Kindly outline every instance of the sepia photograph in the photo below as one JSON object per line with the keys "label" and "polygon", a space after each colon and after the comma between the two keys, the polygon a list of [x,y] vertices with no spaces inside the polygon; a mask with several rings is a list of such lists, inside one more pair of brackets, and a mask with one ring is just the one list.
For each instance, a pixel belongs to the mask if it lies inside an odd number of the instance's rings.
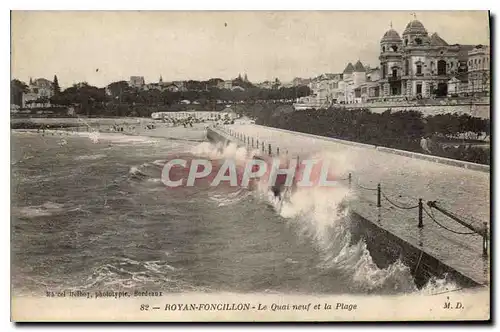
{"label": "sepia photograph", "polygon": [[89,11],[11,10],[10,15],[10,320],[16,322],[353,322],[490,321],[491,271],[491,84],[490,11]]}

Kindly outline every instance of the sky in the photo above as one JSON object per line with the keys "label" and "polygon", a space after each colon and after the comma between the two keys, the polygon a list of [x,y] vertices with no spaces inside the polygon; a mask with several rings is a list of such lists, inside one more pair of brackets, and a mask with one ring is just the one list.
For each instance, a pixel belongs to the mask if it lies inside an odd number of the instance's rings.
{"label": "sky", "polygon": [[489,44],[489,21],[487,11],[436,11],[418,12],[396,11],[243,11],[237,12],[225,11],[127,11],[12,11],[11,16],[11,76],[26,82],[31,78],[43,77],[51,80],[57,75],[60,86],[67,87],[82,81],[102,87],[114,81],[129,80],[130,76],[144,76],[146,82],[157,82],[161,74],[164,81],[214,78],[231,79],[247,72],[249,81],[256,82],[278,78],[285,82],[297,77],[314,77],[323,73],[341,73],[348,62],[360,61],[373,67],[378,66],[379,42],[384,33],[392,26],[401,35],[408,23],[416,17],[430,33],[436,32],[450,44]]}

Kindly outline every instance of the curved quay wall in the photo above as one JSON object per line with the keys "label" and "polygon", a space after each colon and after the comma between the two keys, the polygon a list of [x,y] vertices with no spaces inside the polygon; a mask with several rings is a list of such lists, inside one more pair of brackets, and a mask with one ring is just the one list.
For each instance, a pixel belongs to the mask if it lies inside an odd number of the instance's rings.
{"label": "curved quay wall", "polygon": [[[409,243],[396,235],[381,227],[377,220],[370,219],[376,219],[354,209],[351,209],[351,232],[353,236],[351,241],[354,242],[364,239],[374,262],[380,268],[385,268],[399,259],[404,264],[408,266],[417,286],[422,287],[427,284],[430,278],[435,277],[442,278],[445,274],[449,277],[461,287],[473,287],[480,286],[481,282],[463,274],[434,257],[423,249]],[[206,134],[209,141],[216,143],[228,144],[232,142],[239,145],[245,146],[245,143],[216,128],[209,127]],[[280,129],[272,128],[276,130],[339,142],[350,145],[367,147],[379,149],[384,152],[406,155],[406,151],[377,147],[365,144],[345,141],[308,134],[298,133]],[[420,155],[418,154],[409,152],[410,155]],[[425,157],[430,156],[421,155]]]}

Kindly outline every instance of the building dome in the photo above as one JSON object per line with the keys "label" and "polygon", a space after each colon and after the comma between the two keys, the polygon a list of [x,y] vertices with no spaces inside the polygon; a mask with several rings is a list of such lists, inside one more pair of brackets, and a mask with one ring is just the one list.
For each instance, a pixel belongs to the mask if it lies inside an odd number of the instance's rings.
{"label": "building dome", "polygon": [[407,25],[403,33],[403,35],[410,34],[427,34],[427,31],[421,22],[417,20],[411,20]]}
{"label": "building dome", "polygon": [[381,43],[388,42],[401,42],[401,38],[398,33],[394,29],[390,29],[384,34],[381,40]]}

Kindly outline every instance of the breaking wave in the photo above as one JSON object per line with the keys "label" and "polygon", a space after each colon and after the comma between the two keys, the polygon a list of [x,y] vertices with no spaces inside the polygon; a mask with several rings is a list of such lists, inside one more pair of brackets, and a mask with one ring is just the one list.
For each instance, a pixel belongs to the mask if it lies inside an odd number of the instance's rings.
{"label": "breaking wave", "polygon": [[216,202],[218,207],[232,205],[236,204],[244,200],[252,194],[250,191],[244,189],[240,189],[236,191],[231,193],[223,194],[214,194],[208,198],[211,199],[209,200]]}
{"label": "breaking wave", "polygon": [[238,147],[236,144],[232,143],[226,146],[221,143],[213,144],[208,142],[204,142],[192,148],[190,152],[195,156],[208,158],[212,160],[227,159],[233,159],[240,162],[244,162],[252,158],[256,155],[260,154],[259,150],[249,150],[244,147]]}
{"label": "breaking wave", "polygon": [[97,154],[93,155],[83,155],[77,156],[73,159],[78,160],[96,160],[101,159],[106,157],[106,155],[102,154]]}
{"label": "breaking wave", "polygon": [[66,212],[66,210],[62,204],[54,203],[49,201],[40,205],[17,208],[13,208],[13,214],[21,217],[30,218],[36,217],[49,216]]}
{"label": "breaking wave", "polygon": [[139,261],[124,257],[114,257],[110,262],[94,267],[91,274],[87,277],[83,284],[73,288],[73,290],[98,290],[112,288],[112,289],[151,290],[151,289],[164,290],[170,292],[201,291],[206,291],[206,289],[192,286],[176,277],[176,273],[178,269],[171,265],[165,260]]}
{"label": "breaking wave", "polygon": [[[409,267],[398,260],[385,268],[379,268],[373,260],[364,239],[354,242],[350,230],[351,218],[349,212],[348,201],[356,199],[354,192],[340,182],[334,187],[299,187],[290,194],[287,200],[280,201],[271,194],[267,182],[260,180],[253,194],[274,207],[276,211],[295,232],[300,239],[311,242],[321,257],[318,268],[339,273],[350,280],[350,284],[354,291],[366,293],[379,292],[391,294],[406,293],[417,293],[429,295],[454,290],[459,286],[445,278],[431,278],[425,286],[420,289],[416,286]],[[258,150],[248,150],[244,147],[239,147],[235,144],[224,145],[205,142],[193,148],[191,152],[197,156],[213,159],[231,158],[242,163],[260,154]],[[324,153],[310,157],[322,161],[328,160],[330,166],[329,173],[335,172],[338,178],[347,173],[352,166],[347,155]],[[242,194],[243,188],[236,192],[213,195],[210,199],[221,206],[228,204],[236,204],[249,196]]]}
{"label": "breaking wave", "polygon": [[49,201],[40,205],[36,205],[23,207],[12,207],[12,215],[19,217],[26,218],[31,218],[44,217],[64,214],[76,212],[79,213],[90,213],[89,211],[81,208],[82,207],[67,206],[63,204],[56,203]]}

